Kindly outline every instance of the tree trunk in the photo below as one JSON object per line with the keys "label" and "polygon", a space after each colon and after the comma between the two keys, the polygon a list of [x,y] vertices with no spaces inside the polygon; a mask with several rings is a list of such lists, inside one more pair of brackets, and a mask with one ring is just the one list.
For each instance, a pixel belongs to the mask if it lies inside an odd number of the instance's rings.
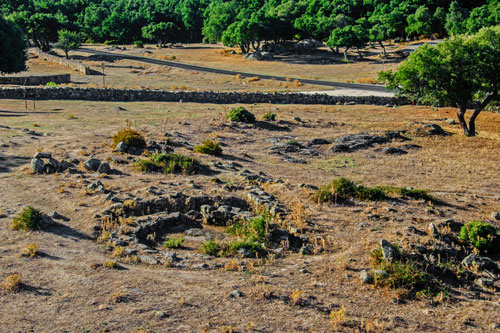
{"label": "tree trunk", "polygon": [[475,121],[477,117],[484,108],[493,100],[499,95],[495,92],[484,99],[482,103],[475,108],[473,113],[470,119],[469,120],[469,132],[468,136],[474,136],[476,135],[475,126]]}
{"label": "tree trunk", "polygon": [[386,48],[385,47],[382,42],[383,41],[379,41],[379,45],[382,47],[384,56],[387,56]]}
{"label": "tree trunk", "polygon": [[66,59],[69,59],[69,51],[67,50],[65,50],[65,53]]}
{"label": "tree trunk", "polygon": [[359,48],[360,47],[356,47],[357,52],[360,59],[363,59],[363,56]]}
{"label": "tree trunk", "polygon": [[469,136],[469,129],[465,120],[466,107],[463,105],[457,105],[459,110],[458,109],[457,115],[459,123],[463,130],[465,135],[468,136]]}
{"label": "tree trunk", "polygon": [[348,62],[346,61],[348,61],[347,54],[349,48],[346,48],[344,51],[344,61]]}

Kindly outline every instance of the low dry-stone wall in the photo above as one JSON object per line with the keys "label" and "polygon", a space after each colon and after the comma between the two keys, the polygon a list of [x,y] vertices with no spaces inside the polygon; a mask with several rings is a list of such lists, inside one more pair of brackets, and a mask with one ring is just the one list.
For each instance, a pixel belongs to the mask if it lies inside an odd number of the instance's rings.
{"label": "low dry-stone wall", "polygon": [[53,82],[57,84],[67,83],[71,83],[71,74],[61,74],[59,75],[50,75],[28,76],[16,76],[0,77],[0,85],[25,85],[32,86],[45,85],[50,82]]}
{"label": "low dry-stone wall", "polygon": [[44,52],[37,48],[32,48],[31,47],[30,52],[35,54],[44,59],[48,61],[60,64],[74,69],[81,72],[86,75],[90,75],[91,71],[89,67],[79,62],[60,57],[49,54]]}
{"label": "low dry-stone wall", "polygon": [[195,91],[138,90],[130,89],[112,89],[61,87],[45,87],[43,88],[0,88],[0,99],[23,99],[27,95],[34,96],[39,100],[77,100],[100,101],[119,101],[123,102],[134,101],[183,102],[225,104],[234,104],[238,103],[245,104],[261,103],[284,104],[318,104],[325,105],[348,104],[391,105],[402,105],[408,103],[403,99],[392,97],[370,96],[331,96],[323,94],[279,93],[237,92]]}

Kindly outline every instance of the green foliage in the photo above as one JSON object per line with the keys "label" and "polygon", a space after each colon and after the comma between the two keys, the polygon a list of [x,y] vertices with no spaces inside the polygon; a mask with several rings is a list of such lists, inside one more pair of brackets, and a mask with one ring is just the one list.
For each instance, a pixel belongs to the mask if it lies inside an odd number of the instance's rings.
{"label": "green foliage", "polygon": [[413,189],[401,187],[389,186],[377,186],[375,187],[381,190],[385,193],[389,195],[396,195],[402,197],[406,197],[418,200],[433,201],[437,200],[425,190],[417,189]]}
{"label": "green foliage", "polygon": [[495,227],[488,223],[479,220],[475,221],[469,222],[461,228],[460,232],[459,239],[465,242],[468,242],[481,251],[487,251],[493,249],[494,245],[498,243],[498,237],[497,232]]}
{"label": "green foliage", "polygon": [[228,228],[228,232],[237,236],[243,239],[244,241],[252,243],[267,244],[267,239],[268,227],[269,227],[267,217],[260,216],[253,219],[246,221],[236,221],[233,225]]}
{"label": "green foliage", "polygon": [[221,243],[216,240],[211,240],[213,241],[208,241],[201,244],[200,250],[204,253],[208,255],[219,257],[223,257],[232,256],[236,254],[238,250],[244,248],[253,253],[259,251],[262,247],[261,245],[254,242],[244,241],[234,241],[225,243]]}
{"label": "green foliage", "polygon": [[81,38],[79,34],[78,33],[66,30],[60,30],[58,33],[59,38],[57,44],[56,42],[55,47],[60,49],[64,51],[66,56],[67,59],[68,57],[69,51],[78,49],[81,45]]}
{"label": "green foliage", "polygon": [[276,114],[271,112],[269,112],[265,114],[262,117],[263,120],[271,121],[275,121],[276,119]]}
{"label": "green foliage", "polygon": [[227,114],[226,118],[231,121],[236,122],[252,123],[256,121],[255,115],[248,111],[243,107],[237,107],[232,110]]}
{"label": "green foliage", "polygon": [[58,87],[58,84],[54,82],[47,82],[46,85],[46,87]]}
{"label": "green foliage", "polygon": [[340,202],[352,199],[376,201],[387,199],[385,194],[380,188],[372,188],[359,185],[348,179],[342,177],[334,180],[329,184],[320,188],[316,193],[314,197],[315,200],[321,202]]}
{"label": "green foliage", "polygon": [[[443,42],[434,47],[426,45],[419,48],[404,61],[395,74],[384,72],[383,77],[388,80],[388,88],[397,90],[399,95],[424,104],[455,106],[459,109],[458,119],[465,135],[475,136],[475,121],[480,112],[491,102],[500,99],[500,78],[497,74],[500,70],[500,26],[493,28],[482,29],[477,35],[471,37],[465,36],[457,36]],[[468,108],[475,108],[467,126],[464,117]]]}
{"label": "green foliage", "polygon": [[138,160],[135,165],[137,170],[145,173],[156,172],[162,172],[166,174],[172,173],[176,173],[193,174],[199,172],[203,167],[197,160],[191,157],[186,156],[178,154],[158,154],[156,153],[151,156],[150,160]]}
{"label": "green foliage", "polygon": [[19,72],[26,69],[25,63],[27,58],[26,55],[27,43],[22,31],[16,26],[14,22],[6,20],[0,16],[0,74],[4,73],[6,74]]}
{"label": "green foliage", "polygon": [[218,142],[207,139],[205,140],[204,140],[202,144],[194,147],[194,151],[199,153],[211,155],[215,155],[213,156],[219,155],[222,153],[222,149],[219,144]]}
{"label": "green foliage", "polygon": [[185,240],[183,236],[176,238],[170,238],[166,241],[163,244],[164,247],[171,248],[178,248],[182,247],[182,244],[184,241]]}
{"label": "green foliage", "polygon": [[294,145],[296,146],[300,144],[295,140],[291,139],[293,140],[290,140],[286,143],[289,145]]}
{"label": "green foliage", "polygon": [[112,141],[112,145],[115,149],[118,142],[123,142],[130,146],[140,148],[146,148],[146,142],[142,134],[136,130],[130,128],[126,128],[119,131],[113,136]]}
{"label": "green foliage", "polygon": [[41,229],[42,219],[42,215],[40,211],[30,206],[24,208],[18,216],[13,219],[11,226],[13,230],[21,230],[25,231],[32,230],[37,230]]}
{"label": "green foliage", "polygon": [[134,47],[137,48],[143,48],[144,46],[144,44],[142,40],[138,40],[134,41]]}
{"label": "green foliage", "polygon": [[176,39],[178,29],[176,25],[172,22],[162,22],[155,24],[151,24],[142,28],[142,37],[149,40],[158,42],[158,46],[162,47],[166,43],[172,41]]}
{"label": "green foliage", "polygon": [[433,19],[428,7],[423,5],[416,10],[415,14],[410,15],[407,19],[408,25],[406,28],[406,31],[410,36],[429,35],[432,33],[432,29]]}

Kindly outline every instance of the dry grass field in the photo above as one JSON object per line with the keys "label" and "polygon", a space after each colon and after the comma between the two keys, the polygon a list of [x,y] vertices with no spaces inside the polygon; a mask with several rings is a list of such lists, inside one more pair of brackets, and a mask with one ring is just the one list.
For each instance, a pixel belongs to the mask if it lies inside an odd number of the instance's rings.
{"label": "dry grass field", "polygon": [[[360,282],[360,271],[374,268],[370,252],[384,238],[409,254],[417,247],[432,248],[458,236],[444,221],[452,219],[457,223],[491,219],[492,212],[500,210],[500,135],[500,115],[486,112],[478,117],[478,138],[463,138],[457,125],[450,125],[444,120],[454,117],[455,110],[407,106],[391,108],[361,105],[318,106],[284,105],[245,105],[259,120],[254,124],[230,123],[224,116],[237,105],[204,105],[184,103],[117,103],[66,101],[38,101],[35,109],[25,110],[23,101],[1,100],[0,105],[0,276],[0,332],[325,332],[336,331],[371,332],[499,331],[500,281],[481,288],[466,269],[455,266],[447,273],[460,279],[446,283],[441,291],[408,295],[404,289]],[[310,254],[285,243],[256,258],[239,256],[218,257],[202,254],[202,243],[211,239],[232,240],[225,227],[202,224],[202,237],[173,227],[165,237],[185,237],[185,243],[173,250],[179,259],[152,266],[138,261],[136,255],[124,256],[121,248],[95,232],[100,220],[94,217],[118,202],[134,199],[153,200],[177,191],[189,196],[236,196],[248,200],[249,186],[258,186],[290,210],[289,216],[272,221],[306,239]],[[128,126],[141,132],[150,143],[168,141],[176,153],[194,157],[211,170],[200,174],[140,173],[135,166],[136,160],[149,158],[149,152],[138,155],[115,152],[111,146],[113,134]],[[437,201],[403,198],[378,201],[356,200],[344,204],[317,203],[309,185],[320,187],[341,176],[368,186],[386,185],[427,190]],[[394,141],[348,153],[333,152],[334,140],[346,135],[367,132],[375,134],[401,130],[409,142]],[[38,230],[25,232],[10,229],[13,220],[25,206],[32,206],[47,214],[54,211],[66,218],[56,218],[56,223]],[[33,174],[30,163],[33,154],[46,151],[58,160],[72,160],[70,171],[47,174]],[[216,140],[224,150],[221,156],[212,156],[196,153],[192,149],[206,139]],[[104,174],[88,171],[79,164],[92,157],[109,162],[113,172]],[[410,129],[427,123],[437,124],[452,135],[416,136]],[[419,145],[421,149],[408,149],[406,155],[387,155],[377,149],[388,147],[401,147],[405,144]],[[118,200],[104,200],[105,194],[89,189],[87,184],[99,182]],[[312,72],[311,67],[288,64],[298,75],[325,78]],[[196,61],[184,50],[162,50],[185,62]],[[450,262],[436,256],[424,258],[434,267],[445,269]],[[187,74],[175,76],[171,69],[171,84],[191,86]],[[195,88],[209,88],[210,75],[198,74]],[[154,254],[166,250],[160,242],[143,251]],[[426,234],[430,222],[438,227],[439,239]],[[272,71],[272,64],[257,63],[252,71]],[[32,258],[25,254],[30,243],[38,245],[38,253]],[[260,121],[264,113],[276,113],[276,122]],[[243,169],[268,181],[249,181]],[[281,144],[291,149],[276,155],[272,150]],[[451,244],[461,251],[473,251],[461,242]],[[224,87],[236,90],[236,79],[217,77],[232,82]],[[307,145],[312,139],[325,139],[329,144]],[[130,76],[126,79],[148,86],[138,79],[146,76]],[[490,255],[498,266],[499,258],[493,249]],[[128,221],[120,227],[126,228],[139,221]],[[208,56],[202,63],[216,66]],[[347,71],[336,79],[350,79]],[[272,83],[258,89],[273,89]],[[120,60],[115,66],[129,66]],[[5,281],[12,274],[22,274]]]}

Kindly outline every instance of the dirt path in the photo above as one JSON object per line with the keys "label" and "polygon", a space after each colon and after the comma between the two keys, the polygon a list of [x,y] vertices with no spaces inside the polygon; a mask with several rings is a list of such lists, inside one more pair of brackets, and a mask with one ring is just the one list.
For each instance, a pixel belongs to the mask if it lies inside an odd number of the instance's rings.
{"label": "dirt path", "polygon": [[170,61],[154,59],[139,56],[120,54],[112,52],[107,52],[84,48],[81,48],[77,50],[80,52],[114,57],[159,65],[163,65],[173,67],[195,71],[213,73],[217,74],[234,76],[238,74],[245,76],[252,77],[257,76],[262,79],[271,79],[284,82],[288,80],[300,80],[302,83],[315,85],[346,89],[351,89],[372,92],[374,93],[369,95],[378,95],[378,93],[387,93],[385,86],[379,85],[373,85],[352,83],[336,82],[318,80],[314,80],[298,78],[289,78],[278,76],[257,74],[255,73],[247,73],[236,71],[232,71],[199,66],[186,64]]}

